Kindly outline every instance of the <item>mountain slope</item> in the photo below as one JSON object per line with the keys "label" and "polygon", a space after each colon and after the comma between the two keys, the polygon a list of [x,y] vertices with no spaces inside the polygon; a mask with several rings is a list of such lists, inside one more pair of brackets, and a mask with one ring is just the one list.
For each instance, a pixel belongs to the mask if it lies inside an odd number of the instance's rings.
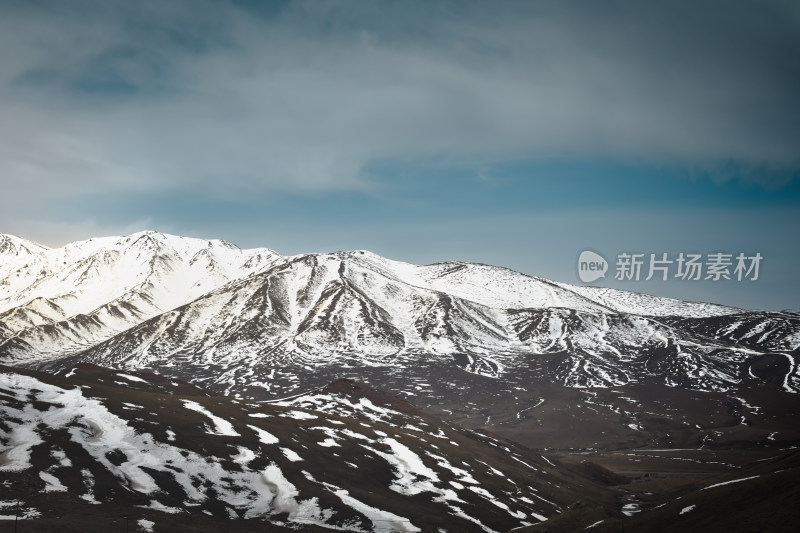
{"label": "mountain slope", "polygon": [[[758,440],[774,433],[787,440],[794,434],[779,415],[746,407],[794,405],[799,388],[800,313],[749,312],[711,304],[686,302],[609,289],[570,286],[487,265],[457,262],[420,266],[394,261],[363,251],[283,257],[267,249],[241,250],[228,244],[145,232],[128,237],[95,239],[48,250],[7,236],[0,285],[0,363],[25,367],[59,369],[84,361],[121,369],[146,369],[188,380],[212,390],[244,399],[274,399],[294,395],[342,377],[364,380],[407,397],[426,394],[425,409],[475,427],[486,426],[533,444],[533,436],[550,441],[542,422],[554,403],[571,413],[563,420],[604,420],[597,430],[613,443],[673,442],[716,443],[753,430],[738,428],[740,417],[764,424]],[[681,403],[703,392],[717,408],[693,420],[691,434],[683,430],[689,422],[665,404],[626,400],[626,390],[657,390]],[[566,445],[583,446],[597,441],[590,434],[569,431]],[[636,402],[652,405],[659,415],[641,412]],[[773,402],[774,394],[793,397]]]}
{"label": "mountain slope", "polygon": [[[228,243],[170,236],[152,232],[144,232],[124,238],[104,238],[74,243],[58,249],[35,248],[33,253],[30,245],[17,245],[23,252],[14,254],[9,246],[0,246],[1,269],[0,294],[0,350],[17,355],[22,363],[28,353],[35,360],[46,360],[85,349],[148,319],[190,301],[234,279],[241,279],[281,259],[279,255],[267,249],[243,251]],[[4,236],[3,242],[16,242],[14,238]]]}
{"label": "mountain slope", "polygon": [[154,374],[124,373],[80,364],[56,375],[0,369],[0,514],[9,514],[9,502],[21,497],[21,515],[30,520],[24,530],[33,532],[39,522],[46,531],[54,518],[81,526],[81,531],[108,531],[120,512],[157,530],[210,531],[220,527],[243,530],[276,526],[357,531],[502,531],[548,519],[580,497],[600,505],[609,503],[598,486],[520,446],[492,436],[453,427],[392,396],[357,383],[341,381],[323,389],[279,403],[240,403]]}

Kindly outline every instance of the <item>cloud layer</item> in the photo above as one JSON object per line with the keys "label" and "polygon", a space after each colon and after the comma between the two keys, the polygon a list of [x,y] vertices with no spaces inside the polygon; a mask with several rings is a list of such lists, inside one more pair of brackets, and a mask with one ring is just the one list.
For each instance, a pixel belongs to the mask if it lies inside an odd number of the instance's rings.
{"label": "cloud layer", "polygon": [[270,3],[271,12],[239,2],[79,2],[12,2],[0,19],[0,173],[5,189],[19,196],[50,193],[64,198],[90,190],[154,191],[187,187],[236,197],[257,190],[317,191],[368,188],[380,180],[374,169],[384,164],[420,164],[470,161],[479,166],[501,161],[554,157],[600,157],[686,164],[770,182],[786,181],[800,170],[800,38],[800,16],[793,2],[676,2],[663,3],[609,2],[302,2]]}

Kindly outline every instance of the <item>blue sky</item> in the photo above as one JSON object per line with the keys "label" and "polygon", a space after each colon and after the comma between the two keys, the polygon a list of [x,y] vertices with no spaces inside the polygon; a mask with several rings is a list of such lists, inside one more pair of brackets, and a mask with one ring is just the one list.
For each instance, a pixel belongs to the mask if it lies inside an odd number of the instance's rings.
{"label": "blue sky", "polygon": [[756,309],[798,309],[800,244],[800,9],[793,1],[719,2],[437,2],[355,1],[217,2],[1,1],[0,16],[0,230],[54,246],[78,239],[153,229],[183,235],[225,239],[244,247],[267,246],[285,254],[365,248],[394,259],[423,263],[457,259],[490,263],[569,283],[579,283],[575,262],[581,249],[597,250],[612,262],[619,252],[763,254],[758,281],[614,281],[613,274],[596,284],[693,300],[703,300]]}

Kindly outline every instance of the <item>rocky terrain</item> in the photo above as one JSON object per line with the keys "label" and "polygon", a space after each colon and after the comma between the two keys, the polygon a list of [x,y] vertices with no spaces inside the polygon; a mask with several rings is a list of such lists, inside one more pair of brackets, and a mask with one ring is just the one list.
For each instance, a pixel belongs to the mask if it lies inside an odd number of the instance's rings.
{"label": "rocky terrain", "polygon": [[401,399],[352,381],[340,380],[324,388],[280,402],[242,402],[210,393],[187,383],[147,373],[125,373],[82,364],[55,375],[0,367],[0,512],[7,521],[20,516],[42,531],[55,531],[55,525],[68,524],[82,531],[110,531],[123,515],[137,522],[139,529],[202,531],[232,529],[246,531],[267,527],[361,531],[503,531],[544,521],[579,499],[612,503],[596,485],[568,467],[559,467],[536,452],[499,437],[453,426],[426,414]]}
{"label": "rocky terrain", "polygon": [[[10,235],[0,236],[0,360],[9,381],[0,392],[5,411],[1,427],[2,472],[8,472],[0,515],[9,516],[15,493],[31,493],[29,517],[42,524],[56,513],[67,522],[70,507],[81,506],[115,521],[133,505],[145,520],[164,525],[170,516],[198,518],[193,530],[223,522],[244,531],[259,519],[276,527],[302,527],[380,530],[381,519],[397,522],[383,530],[505,531],[516,527],[612,530],[619,525],[672,521],[673,508],[686,502],[675,522],[709,531],[711,508],[730,498],[727,491],[751,494],[755,517],[776,498],[791,498],[796,448],[800,442],[800,313],[752,311],[593,287],[573,286],[482,264],[455,262],[419,266],[386,259],[366,251],[283,256],[269,249],[242,250],[228,243],[145,232],[129,236],[92,239],[52,250]],[[99,507],[90,501],[92,482],[110,496]],[[794,525],[792,510],[769,511]],[[58,462],[68,448],[79,455],[67,458],[74,468]],[[191,527],[180,517],[169,528]],[[549,504],[521,489],[528,486]],[[337,463],[333,478],[323,473]],[[189,464],[205,464],[198,474]]]}

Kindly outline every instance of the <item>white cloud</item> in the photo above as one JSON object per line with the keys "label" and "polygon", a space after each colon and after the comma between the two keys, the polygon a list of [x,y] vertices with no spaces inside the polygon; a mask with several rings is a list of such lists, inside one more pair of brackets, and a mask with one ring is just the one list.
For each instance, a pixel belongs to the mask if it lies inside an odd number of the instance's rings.
{"label": "white cloud", "polygon": [[412,162],[428,158],[494,161],[549,156],[599,156],[688,162],[713,166],[726,161],[768,169],[768,175],[791,175],[800,166],[796,67],[774,54],[797,55],[797,18],[782,17],[780,2],[767,9],[737,5],[723,14],[706,4],[644,10],[621,2],[600,10],[590,3],[570,8],[525,3],[405,5],[294,1],[282,14],[263,19],[221,3],[146,3],[134,10],[122,2],[86,2],[55,10],[17,7],[0,22],[1,58],[0,180],[15,193],[41,194],[43,189],[62,198],[93,188],[124,191],[190,187],[239,194],[256,189],[303,190],[361,189],[369,185],[368,167],[383,160]]}

